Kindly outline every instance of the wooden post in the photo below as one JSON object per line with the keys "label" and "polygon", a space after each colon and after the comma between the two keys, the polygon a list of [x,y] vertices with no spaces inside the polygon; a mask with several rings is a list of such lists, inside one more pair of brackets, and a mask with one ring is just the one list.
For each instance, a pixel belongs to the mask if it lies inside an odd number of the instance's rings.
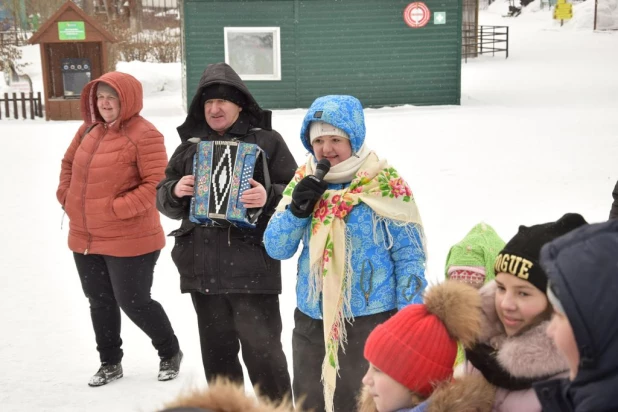
{"label": "wooden post", "polygon": [[597,12],[598,0],[595,0],[594,17],[594,23],[593,30],[595,30],[596,32],[597,26]]}
{"label": "wooden post", "polygon": [[509,26],[506,26],[506,58],[508,58],[509,52]]}
{"label": "wooden post", "polygon": [[30,112],[30,117],[33,121],[35,117],[35,110],[34,93],[32,92],[29,93]]}
{"label": "wooden post", "polygon": [[14,118],[17,119],[18,119],[18,113],[17,96],[15,92],[13,94],[12,92],[13,100]]}
{"label": "wooden post", "polygon": [[42,101],[41,92],[37,92],[37,105],[39,117],[43,117],[42,106]]}
{"label": "wooden post", "polygon": [[9,106],[9,100],[8,93],[4,93],[4,94],[5,111],[7,118],[10,117]]}
{"label": "wooden post", "polygon": [[24,119],[27,119],[26,104],[25,92],[21,92],[22,113]]}

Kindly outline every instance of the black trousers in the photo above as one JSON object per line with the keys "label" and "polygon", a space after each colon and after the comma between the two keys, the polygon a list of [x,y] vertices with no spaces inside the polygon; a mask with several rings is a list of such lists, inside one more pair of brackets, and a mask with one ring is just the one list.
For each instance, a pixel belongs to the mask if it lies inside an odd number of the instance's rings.
{"label": "black trousers", "polygon": [[[293,332],[293,370],[294,374],[293,387],[295,401],[304,398],[303,408],[317,412],[325,411],[325,403],[321,378],[322,363],[325,356],[323,329],[323,321],[319,319],[314,319],[306,315],[297,308],[294,315],[295,325]],[[357,400],[362,384],[362,379],[368,369],[368,363],[364,357],[364,345],[369,334],[378,324],[382,323],[395,314],[396,310],[355,318],[352,324],[346,323],[347,341],[344,354],[340,345],[338,356],[340,369],[336,384],[334,399],[334,412],[348,412],[357,410]]]}
{"label": "black trousers", "polygon": [[274,401],[282,400],[286,396],[291,397],[291,386],[287,363],[281,342],[282,323],[279,308],[279,299],[277,294],[230,294],[207,295],[196,292],[191,294],[198,321],[202,358],[207,381],[211,383],[215,377],[222,376],[243,385],[243,373],[238,354],[242,347],[242,356],[253,386],[257,386],[260,394]]}
{"label": "black trousers", "polygon": [[160,304],[152,299],[150,293],[153,281],[154,267],[161,251],[156,251],[151,253],[134,257],[117,257],[102,255],[86,255],[73,253],[83,290],[90,303],[90,310],[98,351],[102,363],[119,363],[123,356],[121,336],[121,318],[120,309],[143,331],[149,336],[160,358],[170,358],[179,351],[179,344],[166,313]]}

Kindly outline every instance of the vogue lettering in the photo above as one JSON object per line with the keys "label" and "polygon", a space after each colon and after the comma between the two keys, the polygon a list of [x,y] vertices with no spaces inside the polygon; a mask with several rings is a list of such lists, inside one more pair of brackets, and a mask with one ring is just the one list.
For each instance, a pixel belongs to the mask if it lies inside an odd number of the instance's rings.
{"label": "vogue lettering", "polygon": [[522,279],[527,280],[529,276],[529,270],[534,266],[533,262],[520,256],[505,253],[498,255],[495,264],[494,269],[496,273],[502,272],[503,273],[509,273]]}

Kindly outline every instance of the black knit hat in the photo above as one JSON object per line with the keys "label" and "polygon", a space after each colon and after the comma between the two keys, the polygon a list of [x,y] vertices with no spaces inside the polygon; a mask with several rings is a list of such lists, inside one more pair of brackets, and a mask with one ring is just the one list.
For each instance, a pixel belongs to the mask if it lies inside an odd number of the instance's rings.
{"label": "black knit hat", "polygon": [[530,227],[520,226],[518,232],[505,246],[496,259],[494,267],[496,273],[508,273],[531,283],[544,293],[546,293],[547,283],[547,277],[539,262],[540,252],[543,245],[587,223],[581,215],[573,213],[568,213],[561,217],[559,221],[536,225]]}
{"label": "black knit hat", "polygon": [[233,86],[219,83],[220,84],[215,84],[205,87],[202,93],[201,100],[201,106],[203,107],[205,103],[209,100],[214,99],[220,99],[229,101],[243,108],[247,105],[247,99],[243,92]]}

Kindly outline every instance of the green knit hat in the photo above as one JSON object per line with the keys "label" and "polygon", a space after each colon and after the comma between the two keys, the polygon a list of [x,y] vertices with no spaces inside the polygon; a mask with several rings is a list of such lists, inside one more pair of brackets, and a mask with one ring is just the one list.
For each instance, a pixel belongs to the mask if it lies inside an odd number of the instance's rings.
{"label": "green knit hat", "polygon": [[495,278],[494,265],[496,257],[505,246],[505,242],[502,240],[491,226],[485,223],[479,223],[458,243],[452,246],[446,259],[445,276],[447,275],[449,267],[454,266],[481,266],[485,267],[485,284]]}

